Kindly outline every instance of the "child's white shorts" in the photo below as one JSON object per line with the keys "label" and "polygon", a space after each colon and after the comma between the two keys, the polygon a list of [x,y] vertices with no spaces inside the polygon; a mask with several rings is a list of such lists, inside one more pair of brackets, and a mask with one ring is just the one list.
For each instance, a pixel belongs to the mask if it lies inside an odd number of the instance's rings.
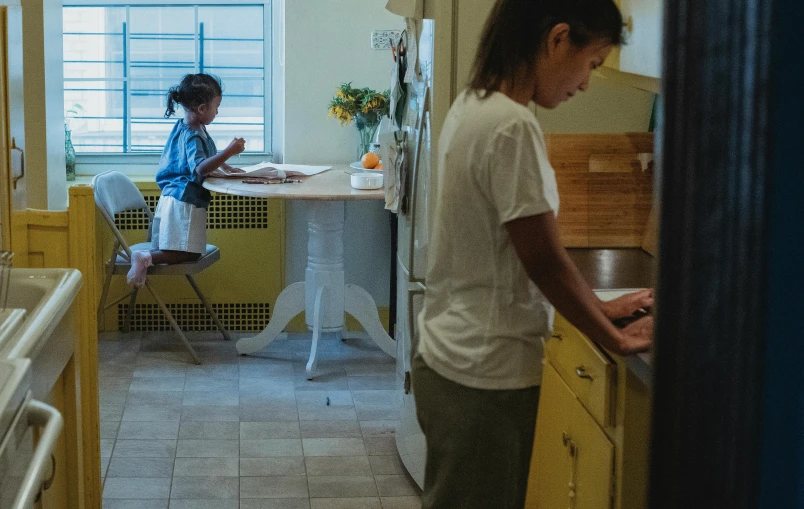
{"label": "child's white shorts", "polygon": [[154,249],[183,251],[202,254],[206,252],[206,235],[207,213],[206,209],[176,199],[170,196],[162,195],[160,199],[156,210],[152,228],[152,244]]}

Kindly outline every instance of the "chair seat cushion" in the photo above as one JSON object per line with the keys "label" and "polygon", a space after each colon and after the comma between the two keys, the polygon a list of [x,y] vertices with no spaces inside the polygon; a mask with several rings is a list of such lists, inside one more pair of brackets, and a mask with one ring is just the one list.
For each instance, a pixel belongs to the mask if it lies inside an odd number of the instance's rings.
{"label": "chair seat cushion", "polygon": [[[216,246],[207,244],[205,253],[196,261],[169,265],[165,264],[155,265],[149,268],[147,274],[150,275],[183,275],[199,273],[220,259],[220,251]],[[130,262],[120,255],[118,255],[115,263],[114,274],[126,274],[130,268]],[[145,242],[130,246],[131,252],[152,250],[152,246],[151,242]]]}

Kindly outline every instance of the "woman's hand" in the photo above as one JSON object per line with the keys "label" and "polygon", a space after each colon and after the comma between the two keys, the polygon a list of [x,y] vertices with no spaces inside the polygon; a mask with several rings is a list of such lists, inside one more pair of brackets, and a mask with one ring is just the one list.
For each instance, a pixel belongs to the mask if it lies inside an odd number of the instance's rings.
{"label": "woman's hand", "polygon": [[224,152],[230,157],[239,154],[243,152],[245,148],[245,138],[234,138],[227,147]]}
{"label": "woman's hand", "polygon": [[646,316],[635,321],[620,330],[623,337],[616,352],[614,352],[620,355],[630,355],[648,350],[651,346],[653,342],[653,336],[654,320],[652,316]]}
{"label": "woman's hand", "polygon": [[232,167],[228,167],[223,170],[228,174],[245,173],[245,170],[238,168]]}
{"label": "woman's hand", "polygon": [[616,299],[609,301],[602,301],[601,306],[604,313],[610,320],[615,320],[621,318],[628,317],[643,309],[652,307],[654,303],[653,289],[646,289],[640,291],[624,295]]}

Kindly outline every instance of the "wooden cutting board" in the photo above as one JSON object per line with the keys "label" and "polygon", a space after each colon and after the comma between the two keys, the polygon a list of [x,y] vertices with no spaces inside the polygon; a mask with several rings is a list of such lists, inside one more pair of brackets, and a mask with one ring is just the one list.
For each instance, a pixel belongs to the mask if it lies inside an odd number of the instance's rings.
{"label": "wooden cutting board", "polygon": [[555,170],[561,202],[558,221],[563,242],[568,247],[641,247],[653,199],[653,173],[651,169],[643,170],[644,156],[640,159],[639,154],[653,153],[653,133],[614,133],[610,134],[554,134],[545,136],[549,158]]}

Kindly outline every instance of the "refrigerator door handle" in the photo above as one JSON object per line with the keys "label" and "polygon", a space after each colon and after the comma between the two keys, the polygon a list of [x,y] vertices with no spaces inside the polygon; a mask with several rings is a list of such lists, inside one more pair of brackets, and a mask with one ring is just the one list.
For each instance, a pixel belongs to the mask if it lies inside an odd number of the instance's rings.
{"label": "refrigerator door handle", "polygon": [[419,125],[416,146],[416,150],[413,163],[410,197],[410,234],[408,256],[408,267],[411,281],[420,284],[424,283],[424,280],[415,278],[414,260],[415,258],[414,254],[416,225],[417,214],[418,190],[420,156],[423,140],[425,139],[424,132],[425,128],[424,116],[429,109],[430,95],[430,88],[425,85],[425,90],[422,111],[422,118],[418,120]]}
{"label": "refrigerator door handle", "polygon": [[404,371],[408,373],[411,369],[411,363],[412,357],[415,353],[413,346],[414,329],[416,318],[415,314],[413,311],[413,300],[415,295],[424,295],[426,287],[421,282],[412,282],[408,288],[408,311],[407,315],[408,323],[408,340],[411,346],[410,352],[410,356],[404,356],[403,363]]}

